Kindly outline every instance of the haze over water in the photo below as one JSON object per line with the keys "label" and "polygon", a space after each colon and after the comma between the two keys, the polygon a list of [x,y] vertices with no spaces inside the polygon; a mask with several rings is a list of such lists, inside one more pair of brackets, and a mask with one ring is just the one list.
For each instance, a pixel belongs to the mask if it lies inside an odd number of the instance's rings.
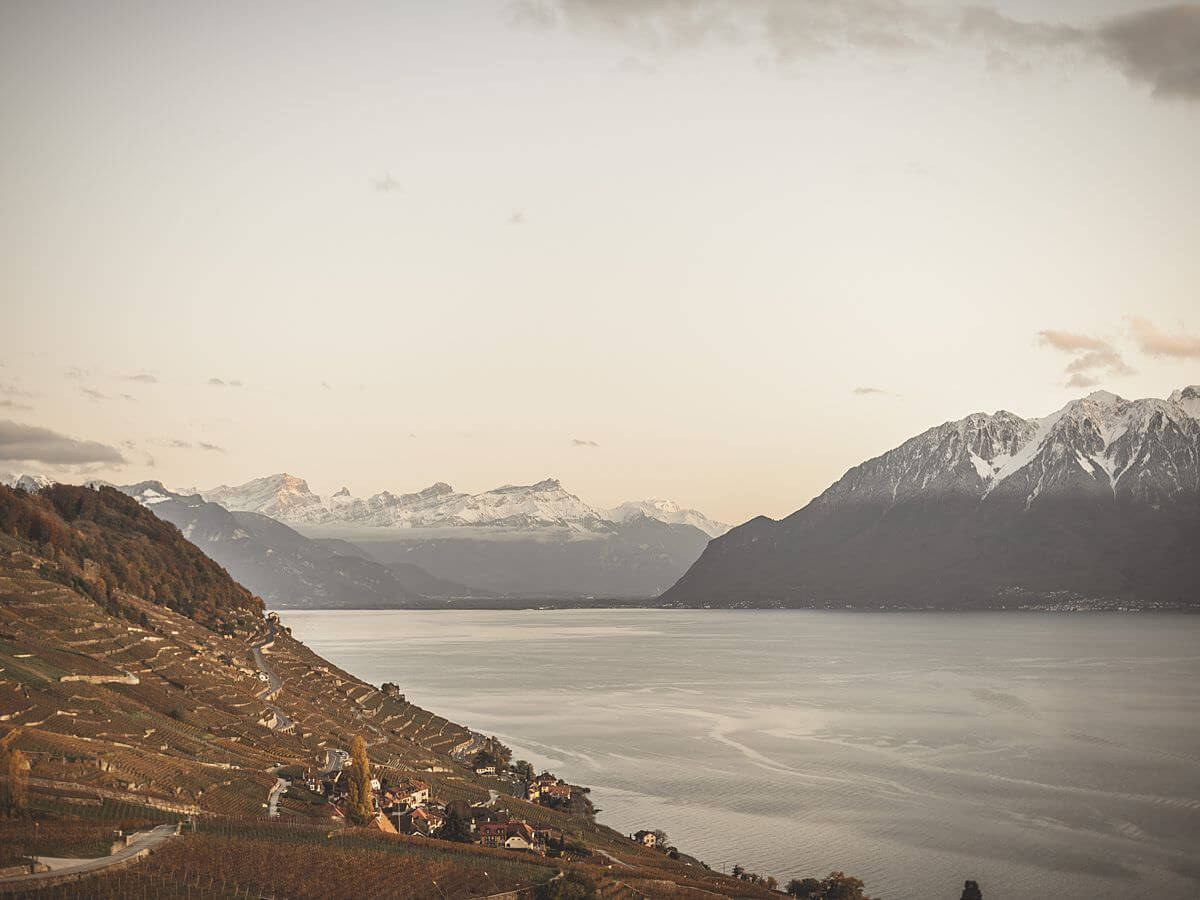
{"label": "haze over water", "polygon": [[717,868],[739,865],[781,879],[842,869],[864,878],[872,897],[956,899],[966,877],[979,880],[988,900],[1034,897],[1200,896],[1200,617],[1183,615],[879,614],[806,611],[567,610],[563,611],[286,611],[283,621],[316,652],[370,682],[396,681],[412,701],[477,730],[500,735],[521,756],[591,790],[600,821],[622,831],[662,827],[679,847]]}

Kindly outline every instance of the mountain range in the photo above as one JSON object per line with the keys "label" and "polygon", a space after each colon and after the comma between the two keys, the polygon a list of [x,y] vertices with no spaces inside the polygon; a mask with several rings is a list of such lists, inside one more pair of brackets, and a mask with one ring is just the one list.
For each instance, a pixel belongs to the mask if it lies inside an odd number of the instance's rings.
{"label": "mountain range", "polygon": [[1190,386],[1161,399],[1126,400],[1103,390],[1073,401],[1051,415],[1029,420],[1008,412],[979,413],[939,425],[854,468],[802,509],[779,521],[758,517],[713,540],[690,570],[659,599],[664,605],[822,607],[988,607],[1067,604],[1102,606],[1196,606],[1200,598],[1200,387]]}
{"label": "mountain range", "polygon": [[695,510],[682,508],[672,500],[656,499],[626,502],[610,510],[590,506],[564,489],[558,480],[549,478],[532,485],[507,485],[477,494],[458,492],[442,481],[414,493],[379,492],[364,498],[354,497],[346,487],[325,498],[313,492],[303,478],[284,473],[257,478],[239,486],[224,485],[198,493],[232,511],[256,512],[293,525],[343,525],[379,528],[445,528],[478,527],[515,530],[558,529],[581,534],[611,534],[613,524],[622,524],[640,515],[669,524],[691,525],[713,538],[728,531],[729,526],[714,521]]}

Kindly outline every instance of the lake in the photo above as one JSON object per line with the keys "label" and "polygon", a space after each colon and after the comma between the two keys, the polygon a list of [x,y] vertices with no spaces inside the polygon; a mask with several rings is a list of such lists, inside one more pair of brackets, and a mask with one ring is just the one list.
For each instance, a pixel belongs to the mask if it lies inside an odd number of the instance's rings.
{"label": "lake", "polygon": [[888,613],[621,609],[552,611],[285,611],[283,621],[316,652],[370,682],[394,681],[416,703],[481,732],[498,734],[521,756],[573,783],[590,785],[600,821],[624,832],[661,827],[676,845],[719,869],[737,865],[781,879],[842,869],[864,878],[872,897],[957,900],[965,878],[978,879],[986,898],[1200,897],[1200,616],[1162,614]]}

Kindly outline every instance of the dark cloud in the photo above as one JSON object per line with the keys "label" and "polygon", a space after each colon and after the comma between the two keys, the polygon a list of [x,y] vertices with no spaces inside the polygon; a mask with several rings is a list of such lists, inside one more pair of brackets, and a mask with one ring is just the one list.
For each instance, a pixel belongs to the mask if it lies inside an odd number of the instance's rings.
{"label": "dark cloud", "polygon": [[151,384],[158,383],[158,379],[152,375],[144,373],[140,373],[138,374],[134,374],[122,376],[123,380]]}
{"label": "dark cloud", "polygon": [[97,401],[107,399],[106,395],[99,391],[85,387],[81,387],[80,391],[94,401]]}
{"label": "dark cloud", "polygon": [[237,379],[229,380],[225,380],[216,377],[208,378],[207,384],[212,386],[229,387],[235,387],[239,388],[243,386],[243,382]]}
{"label": "dark cloud", "polygon": [[213,444],[205,442],[199,442],[197,445],[199,449],[207,451],[224,453],[226,451],[223,447]]}
{"label": "dark cloud", "polygon": [[578,447],[594,448],[599,446],[598,442],[591,440],[573,438],[571,442],[573,446]]}
{"label": "dark cloud", "polygon": [[1168,334],[1158,330],[1151,322],[1143,318],[1131,318],[1130,323],[1130,330],[1141,352],[1149,355],[1182,358],[1200,359],[1200,336],[1184,334],[1185,333]]}
{"label": "dark cloud", "polygon": [[516,0],[513,7],[516,20],[541,27],[603,30],[651,51],[677,50],[709,43],[765,45],[779,63],[854,48],[888,54],[970,49],[993,67],[1021,68],[1052,55],[1094,60],[1119,70],[1134,81],[1148,85],[1156,96],[1200,99],[1200,5],[1166,5],[1090,22],[1026,21],[1014,19],[989,6],[969,6],[940,11],[925,4],[900,0]]}
{"label": "dark cloud", "polygon": [[1102,372],[1109,376],[1124,376],[1134,374],[1134,369],[1127,364],[1121,355],[1108,340],[1084,334],[1060,330],[1048,329],[1038,333],[1042,343],[1074,357],[1063,370],[1071,376],[1067,382],[1067,387],[1088,387],[1100,383],[1093,373]]}
{"label": "dark cloud", "polygon": [[1151,85],[1154,95],[1190,99],[1200,99],[1200,5],[1186,5],[1180,4],[1139,11],[1111,19],[1101,25],[1097,33],[1103,55],[1132,79]]}
{"label": "dark cloud", "polygon": [[20,424],[9,420],[0,420],[0,459],[39,462],[49,464],[122,464],[126,461],[117,449],[94,441],[80,441],[44,428]]}
{"label": "dark cloud", "polygon": [[213,377],[208,380],[208,384],[212,386],[225,386],[226,382],[219,378]]}

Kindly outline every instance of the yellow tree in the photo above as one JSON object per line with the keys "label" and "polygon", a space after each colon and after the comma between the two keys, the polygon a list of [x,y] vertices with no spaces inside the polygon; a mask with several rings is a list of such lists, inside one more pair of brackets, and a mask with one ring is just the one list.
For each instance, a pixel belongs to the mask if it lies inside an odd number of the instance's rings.
{"label": "yellow tree", "polygon": [[25,756],[21,750],[17,749],[8,754],[7,768],[8,784],[7,806],[13,811],[24,809],[27,804],[28,778],[30,766]]}
{"label": "yellow tree", "polygon": [[348,772],[348,816],[354,824],[367,824],[374,816],[373,794],[371,786],[370,766],[365,739],[360,735],[355,737],[352,747],[350,764]]}

